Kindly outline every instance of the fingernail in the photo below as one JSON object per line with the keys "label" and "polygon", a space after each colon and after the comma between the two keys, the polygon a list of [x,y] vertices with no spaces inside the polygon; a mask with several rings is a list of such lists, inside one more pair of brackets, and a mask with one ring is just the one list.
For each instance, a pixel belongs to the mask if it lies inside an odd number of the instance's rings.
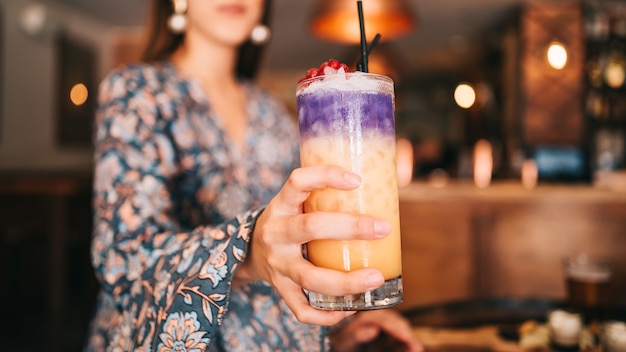
{"label": "fingernail", "polygon": [[360,186],[362,182],[362,181],[361,177],[353,173],[346,172],[344,176],[345,181],[349,184],[353,186]]}
{"label": "fingernail", "polygon": [[376,220],[374,223],[374,230],[377,236],[381,238],[387,236],[391,230],[391,227],[389,223],[383,220]]}
{"label": "fingernail", "polygon": [[366,285],[370,290],[373,289],[380,287],[384,282],[384,280],[383,276],[379,273],[371,273],[373,274],[369,274],[366,278]]}

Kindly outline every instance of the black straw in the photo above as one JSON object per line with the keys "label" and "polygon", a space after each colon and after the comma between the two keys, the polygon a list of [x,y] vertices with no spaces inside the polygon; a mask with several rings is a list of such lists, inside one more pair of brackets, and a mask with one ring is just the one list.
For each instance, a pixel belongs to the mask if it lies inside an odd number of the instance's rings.
{"label": "black straw", "polygon": [[357,1],[358,17],[359,15],[360,32],[361,40],[360,38],[361,52],[361,57],[360,64],[362,72],[368,73],[368,56],[365,29],[363,11],[362,2],[361,0]]}
{"label": "black straw", "polygon": [[[381,34],[379,33],[377,33],[372,41],[367,47],[367,53],[368,57],[369,55],[372,51],[376,45],[377,45],[381,38]],[[363,65],[361,60],[360,58],[357,62],[357,71],[363,71]]]}
{"label": "black straw", "polygon": [[370,44],[368,45],[367,50],[367,54],[368,56],[376,45],[377,45],[381,38],[381,34],[379,33],[377,33]]}

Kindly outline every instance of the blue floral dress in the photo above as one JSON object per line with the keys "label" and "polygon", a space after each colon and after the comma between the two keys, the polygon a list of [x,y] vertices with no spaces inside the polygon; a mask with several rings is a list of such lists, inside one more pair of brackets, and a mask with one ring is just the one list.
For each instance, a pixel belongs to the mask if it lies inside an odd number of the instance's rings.
{"label": "blue floral dress", "polygon": [[294,122],[279,103],[251,82],[243,83],[248,99],[249,122],[245,147],[241,147],[229,140],[197,81],[183,77],[170,62],[143,64],[124,67],[109,74],[100,86],[96,118],[95,155],[93,264],[102,287],[87,344],[88,351],[318,351],[324,349],[325,328],[300,323],[269,284],[257,282],[235,288],[232,284],[234,273],[245,258],[254,224],[263,207],[279,190],[293,168],[298,165],[297,132]]}

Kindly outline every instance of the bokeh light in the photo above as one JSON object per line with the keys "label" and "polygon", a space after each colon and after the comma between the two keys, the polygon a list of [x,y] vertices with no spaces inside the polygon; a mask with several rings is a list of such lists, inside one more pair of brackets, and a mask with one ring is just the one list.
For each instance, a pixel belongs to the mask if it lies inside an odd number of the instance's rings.
{"label": "bokeh light", "polygon": [[86,86],[82,83],[78,83],[73,86],[70,91],[70,99],[73,104],[77,106],[79,106],[83,104],[87,101],[88,95],[88,90]]}
{"label": "bokeh light", "polygon": [[473,106],[476,100],[476,92],[474,88],[470,85],[466,83],[460,83],[456,88],[454,94],[454,99],[459,107],[467,109]]}
{"label": "bokeh light", "polygon": [[615,89],[620,88],[624,84],[625,78],[625,72],[624,65],[619,62],[614,61],[608,64],[604,72],[605,80],[608,86]]}
{"label": "bokeh light", "polygon": [[550,66],[558,70],[563,69],[567,63],[568,59],[568,55],[567,51],[565,47],[562,43],[558,42],[552,42],[549,46],[547,53],[548,62]]}
{"label": "bokeh light", "polygon": [[487,188],[491,182],[493,167],[493,148],[491,143],[484,139],[479,139],[474,146],[474,153],[473,157],[474,167],[474,179],[475,185],[479,188]]}
{"label": "bokeh light", "polygon": [[414,154],[413,145],[408,139],[404,138],[399,138],[396,143],[397,151],[397,170],[398,186],[403,187],[408,185],[411,183],[413,176]]}

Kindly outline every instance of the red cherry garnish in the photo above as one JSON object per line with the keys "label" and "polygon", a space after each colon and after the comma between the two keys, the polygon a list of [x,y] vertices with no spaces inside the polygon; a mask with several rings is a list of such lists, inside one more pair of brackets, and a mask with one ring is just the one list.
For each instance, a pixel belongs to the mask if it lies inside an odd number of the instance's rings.
{"label": "red cherry garnish", "polygon": [[335,69],[340,69],[338,68],[342,65],[341,64],[338,60],[334,59],[330,59],[328,62],[328,66],[329,66]]}
{"label": "red cherry garnish", "polygon": [[335,59],[331,59],[326,62],[324,62],[317,68],[312,68],[308,69],[305,77],[301,78],[298,82],[299,83],[306,79],[324,75],[327,73],[332,74],[336,73],[338,69],[343,68],[345,73],[350,72],[348,65],[339,61]]}
{"label": "red cherry garnish", "polygon": [[320,73],[318,68],[311,68],[307,71],[306,78],[312,78],[318,76]]}
{"label": "red cherry garnish", "polygon": [[323,75],[323,72],[320,72],[318,68],[312,68],[308,69],[305,77],[301,78],[298,82],[299,83],[306,79],[312,78],[317,76],[319,75]]}

